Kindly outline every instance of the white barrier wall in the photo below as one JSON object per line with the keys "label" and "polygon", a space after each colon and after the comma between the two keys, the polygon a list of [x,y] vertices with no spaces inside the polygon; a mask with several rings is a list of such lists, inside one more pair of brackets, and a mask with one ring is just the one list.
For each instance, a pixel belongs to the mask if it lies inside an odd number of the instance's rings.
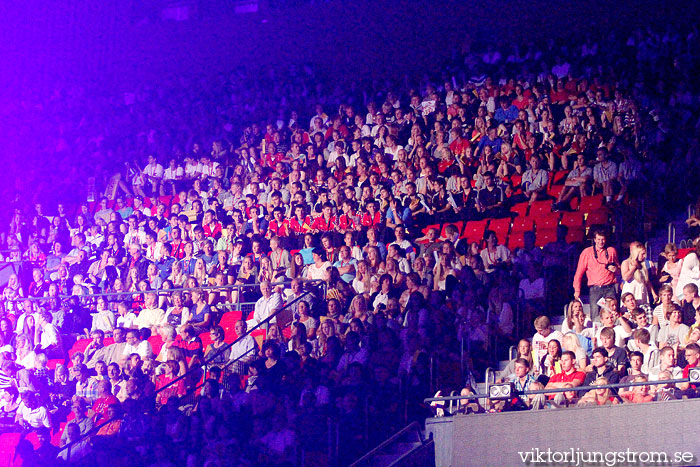
{"label": "white barrier wall", "polygon": [[630,404],[600,407],[577,408],[435,418],[426,420],[426,432],[434,435],[436,465],[440,467],[455,466],[499,466],[541,465],[582,466],[589,465],[610,466],[633,465],[700,465],[700,431],[697,426],[700,419],[700,400],[682,400],[643,404]]}

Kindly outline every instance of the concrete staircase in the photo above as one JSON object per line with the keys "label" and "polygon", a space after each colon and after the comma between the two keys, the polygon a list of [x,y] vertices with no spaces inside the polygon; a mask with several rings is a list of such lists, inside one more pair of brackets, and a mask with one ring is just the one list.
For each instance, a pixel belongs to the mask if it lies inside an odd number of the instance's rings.
{"label": "concrete staircase", "polygon": [[353,463],[350,467],[361,467],[368,466],[378,467],[401,466],[421,466],[434,465],[434,446],[433,439],[425,439],[424,428],[418,422],[414,422],[401,430]]}

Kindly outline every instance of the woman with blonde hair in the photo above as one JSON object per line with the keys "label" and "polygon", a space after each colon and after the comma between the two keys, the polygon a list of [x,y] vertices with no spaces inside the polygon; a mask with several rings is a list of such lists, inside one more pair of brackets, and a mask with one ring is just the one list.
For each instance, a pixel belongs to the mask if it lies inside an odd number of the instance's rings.
{"label": "woman with blonde hair", "polygon": [[208,279],[207,275],[206,266],[202,258],[198,258],[195,264],[193,276],[199,284],[205,285],[208,283]]}
{"label": "woman with blonde hair", "polygon": [[678,250],[674,243],[668,243],[665,247],[662,255],[666,260],[660,272],[659,283],[664,284],[670,284],[674,289],[677,285],[682,267],[683,259],[678,259]]}
{"label": "woman with blonde hair", "polygon": [[562,346],[565,351],[569,351],[574,352],[576,357],[575,364],[577,369],[584,370],[588,364],[588,359],[586,354],[586,350],[582,346],[578,336],[575,332],[568,332],[563,336],[562,341]]}
{"label": "woman with blonde hair", "polygon": [[[589,391],[579,400],[578,405],[581,406],[596,405],[598,406],[619,404],[619,401],[609,388],[597,388]],[[609,384],[608,378],[603,377],[598,377],[592,384],[592,386],[600,386]]]}
{"label": "woman with blonde hair", "polygon": [[[657,295],[651,283],[649,267],[646,260],[646,249],[642,243],[635,241],[630,244],[630,254],[628,258],[621,263],[621,272],[623,283],[621,293],[623,295],[628,292],[633,294],[639,305],[647,305],[657,300]],[[651,295],[654,300],[649,300]]]}

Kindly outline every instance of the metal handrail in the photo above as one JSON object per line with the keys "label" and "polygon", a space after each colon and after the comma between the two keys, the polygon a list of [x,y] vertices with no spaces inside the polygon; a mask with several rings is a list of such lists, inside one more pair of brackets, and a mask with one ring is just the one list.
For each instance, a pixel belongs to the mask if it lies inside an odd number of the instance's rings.
{"label": "metal handrail", "polygon": [[[266,325],[282,311],[292,305],[303,299],[303,298],[311,293],[311,291],[307,290],[298,297],[290,302],[285,304],[262,321],[257,324],[247,331],[244,335],[240,336],[233,342],[222,347],[215,353],[203,362],[201,365],[206,367],[213,360],[224,352],[262,326]],[[161,391],[181,380],[194,371],[194,369],[187,372],[160,388],[156,393],[156,394]]]}
{"label": "metal handrail", "polygon": [[[200,365],[206,367],[214,359],[238,342],[248,336],[262,325],[267,323],[278,315],[283,310],[307,296],[311,291],[307,290],[297,298],[281,307],[265,319],[249,330],[244,335],[240,336],[233,342],[222,347],[214,354],[207,359]],[[90,430],[79,438],[67,444],[59,449],[57,455],[75,445],[81,442],[101,428],[120,417],[116,417],[106,421]],[[187,377],[197,369],[194,368],[189,371],[179,376],[162,387],[155,391],[154,395],[156,395],[165,389],[182,380]],[[325,283],[322,281],[311,281],[316,283],[316,285],[321,286]],[[237,361],[249,352],[245,352],[242,356],[235,360]],[[232,364],[234,361],[228,363]],[[70,450],[68,452],[70,457]]]}
{"label": "metal handrail", "polygon": [[674,222],[669,222],[668,227],[668,243],[672,243],[675,244],[676,236],[676,229],[673,223]]}
{"label": "metal handrail", "polygon": [[[588,391],[598,389],[614,389],[638,386],[660,385],[688,383],[697,383],[697,381],[692,381],[688,378],[680,379],[647,381],[620,383],[601,385],[578,386],[569,388],[555,388],[536,390],[530,390],[519,392],[514,392],[513,395],[522,395],[526,396],[530,395],[559,393],[573,391],[577,392],[584,391]],[[488,399],[491,397],[487,394],[469,394],[471,395],[450,396],[425,398],[424,403],[443,401],[467,399],[470,400],[484,398]]]}
{"label": "metal handrail", "polygon": [[374,455],[392,443],[406,433],[415,429],[419,436],[421,446],[425,441],[423,435],[421,426],[416,420],[391,436],[350,465],[350,467],[358,467],[362,465]]}
{"label": "metal handrail", "polygon": [[[230,289],[239,291],[244,288],[252,288],[259,287],[260,282],[249,284],[236,284],[217,286],[184,287],[167,289],[151,289],[144,291],[105,292],[81,295],[60,295],[53,297],[23,297],[11,299],[4,299],[1,301],[8,302],[43,301],[54,299],[69,299],[75,297],[80,300],[107,296],[128,296],[139,295],[149,293],[155,293],[158,295],[168,295],[177,292],[197,290],[215,290]],[[293,280],[271,283],[269,284],[273,287],[281,285],[287,286],[291,284]],[[298,279],[304,283],[314,282],[314,280],[304,279]]]}

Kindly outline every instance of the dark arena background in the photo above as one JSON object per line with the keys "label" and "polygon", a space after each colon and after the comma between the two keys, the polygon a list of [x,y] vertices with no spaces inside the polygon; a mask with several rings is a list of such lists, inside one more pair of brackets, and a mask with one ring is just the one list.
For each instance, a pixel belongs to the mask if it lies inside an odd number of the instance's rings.
{"label": "dark arena background", "polygon": [[700,188],[699,4],[695,2],[610,1],[431,1],[179,0],[127,1],[29,0],[0,5],[0,466],[333,466],[699,465],[700,441],[690,422],[700,415]]}

